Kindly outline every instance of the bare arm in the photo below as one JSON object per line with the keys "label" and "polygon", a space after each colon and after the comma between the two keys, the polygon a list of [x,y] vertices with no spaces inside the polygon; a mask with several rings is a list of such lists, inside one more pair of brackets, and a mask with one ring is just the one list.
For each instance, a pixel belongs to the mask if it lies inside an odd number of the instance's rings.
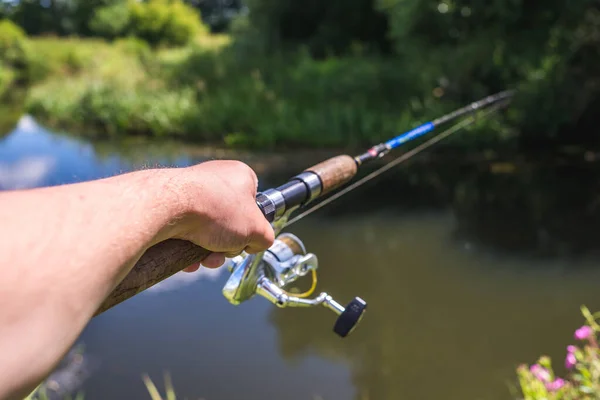
{"label": "bare arm", "polygon": [[0,398],[21,398],[33,389],[56,365],[73,344],[102,302],[126,275],[147,248],[170,237],[186,239],[217,253],[203,263],[208,266],[216,267],[224,262],[224,254],[236,254],[244,250],[254,252],[267,248],[273,241],[273,232],[255,204],[256,177],[248,167],[238,162],[212,162],[189,168],[140,171],[106,179],[71,185],[22,191],[0,193],[0,372]]}

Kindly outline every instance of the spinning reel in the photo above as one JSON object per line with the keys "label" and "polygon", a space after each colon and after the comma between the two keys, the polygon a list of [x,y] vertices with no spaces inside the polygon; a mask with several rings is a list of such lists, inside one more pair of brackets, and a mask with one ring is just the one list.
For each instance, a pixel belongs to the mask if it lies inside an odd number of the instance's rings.
{"label": "spinning reel", "polygon": [[[309,300],[316,287],[318,262],[316,255],[307,252],[303,243],[298,237],[289,233],[283,233],[278,236],[271,247],[266,251],[260,254],[243,254],[229,260],[226,265],[231,275],[221,291],[231,304],[237,305],[251,298],[256,294],[260,295],[280,308],[291,307],[310,307],[322,305],[337,314],[338,318],[334,325],[334,332],[343,338],[351,333],[361,320],[367,307],[367,303],[357,296],[344,307],[336,301],[328,294],[324,292]],[[295,295],[286,291],[285,287],[308,274],[312,274],[313,281],[311,287],[307,292]]]}

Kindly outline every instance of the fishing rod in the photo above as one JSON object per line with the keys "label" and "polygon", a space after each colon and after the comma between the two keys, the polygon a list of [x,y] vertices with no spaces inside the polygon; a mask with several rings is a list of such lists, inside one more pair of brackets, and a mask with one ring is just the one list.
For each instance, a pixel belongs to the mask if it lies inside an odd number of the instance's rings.
{"label": "fishing rod", "polygon": [[[311,307],[320,305],[333,311],[338,317],[334,325],[334,332],[343,337],[349,335],[361,321],[368,304],[358,296],[343,306],[325,292],[313,298],[309,298],[316,288],[318,263],[316,255],[308,253],[302,241],[292,233],[280,233],[283,229],[379,175],[476,121],[476,111],[483,110],[483,117],[507,105],[515,91],[505,91],[484,98],[370,148],[365,152],[356,156],[340,155],[329,159],[311,167],[290,179],[281,186],[258,193],[256,197],[257,205],[274,229],[276,239],[270,248],[258,254],[241,254],[228,260],[225,266],[231,273],[221,292],[232,305],[239,305],[258,294],[279,307]],[[99,314],[107,310],[191,265],[203,261],[211,252],[190,242],[176,239],[169,239],[148,249],[138,261],[130,272],[108,297],[94,315]],[[290,220],[291,214],[334,191],[350,181],[364,164],[382,157],[393,150],[434,130],[441,125],[465,116],[470,116],[342,190],[332,195]],[[308,291],[298,294],[288,292],[285,288],[300,278],[309,274],[312,276],[312,285]]]}

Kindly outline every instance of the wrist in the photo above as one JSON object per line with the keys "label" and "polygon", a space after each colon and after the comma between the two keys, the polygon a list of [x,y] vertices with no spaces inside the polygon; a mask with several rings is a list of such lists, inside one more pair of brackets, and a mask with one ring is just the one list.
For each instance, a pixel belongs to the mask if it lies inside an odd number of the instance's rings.
{"label": "wrist", "polygon": [[198,202],[196,201],[199,197],[203,180],[201,171],[195,171],[193,182],[190,178],[186,168],[167,168],[169,169],[153,170],[149,178],[152,182],[155,208],[162,210],[160,219],[160,227],[152,245],[171,238],[178,238],[184,236],[186,232],[189,218],[192,215],[198,216]]}

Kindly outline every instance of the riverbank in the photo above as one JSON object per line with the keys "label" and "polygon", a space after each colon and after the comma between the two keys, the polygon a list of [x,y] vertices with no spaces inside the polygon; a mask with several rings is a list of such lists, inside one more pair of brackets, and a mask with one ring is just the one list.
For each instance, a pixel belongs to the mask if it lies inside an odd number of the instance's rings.
{"label": "riverbank", "polygon": [[[377,143],[461,105],[442,98],[423,102],[407,95],[409,77],[399,73],[393,60],[349,56],[333,57],[318,61],[303,53],[272,55],[267,58],[239,54],[239,48],[232,47],[228,36],[209,34],[184,47],[154,49],[138,39],[122,39],[110,42],[95,38],[27,38],[28,82],[24,110],[49,127],[82,134],[91,139],[127,137],[167,138],[194,144],[206,144],[231,148],[274,149],[357,148]],[[462,134],[459,143],[475,149],[496,146],[510,134],[497,118],[494,125],[482,134],[482,125],[473,129],[471,134]]]}

